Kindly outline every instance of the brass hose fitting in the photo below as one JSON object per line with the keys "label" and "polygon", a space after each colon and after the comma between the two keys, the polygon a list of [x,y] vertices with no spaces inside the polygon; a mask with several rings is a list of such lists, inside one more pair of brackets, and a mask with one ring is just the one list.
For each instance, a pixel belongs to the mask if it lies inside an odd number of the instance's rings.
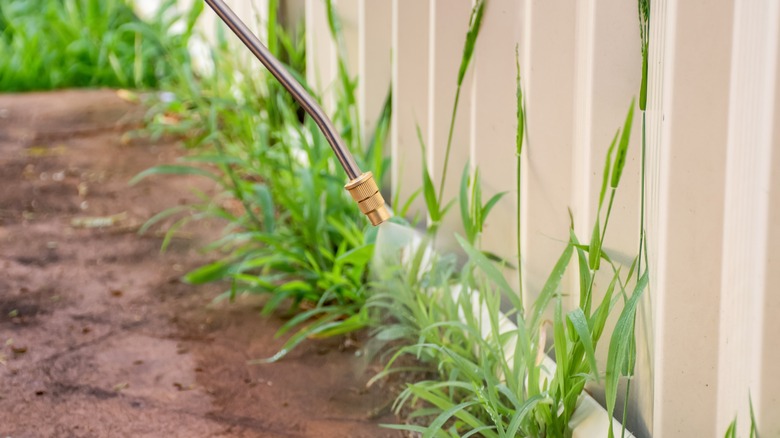
{"label": "brass hose fitting", "polygon": [[345,185],[345,189],[349,192],[353,199],[357,202],[361,212],[365,214],[374,226],[378,225],[390,218],[391,216],[386,206],[383,198],[374,179],[372,172],[367,172],[350,181]]}

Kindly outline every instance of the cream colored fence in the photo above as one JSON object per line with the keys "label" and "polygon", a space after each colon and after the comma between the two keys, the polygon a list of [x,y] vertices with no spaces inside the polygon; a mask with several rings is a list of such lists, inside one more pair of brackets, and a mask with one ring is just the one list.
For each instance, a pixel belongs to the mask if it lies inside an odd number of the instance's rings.
{"label": "cream colored fence", "polygon": [[[638,436],[677,437],[721,436],[738,412],[741,432],[747,431],[751,395],[762,432],[767,436],[780,436],[780,317],[780,257],[772,252],[780,248],[780,120],[777,64],[780,8],[775,0],[751,1],[653,0],[651,7],[649,106],[646,117],[646,214],[652,287],[640,319],[640,359],[631,424]],[[515,191],[515,46],[519,47],[529,124],[523,199],[523,238],[528,291],[538,290],[565,241],[571,207],[578,233],[586,237],[594,219],[597,191],[606,150],[641,82],[641,58],[636,1],[489,0],[473,66],[461,99],[451,162],[451,173],[456,176],[468,161],[481,168],[486,192]],[[426,152],[435,179],[440,173],[461,50],[471,6],[470,0],[336,0],[350,50],[350,64],[359,76],[363,109],[370,126],[389,82],[393,85],[392,184],[406,194],[420,186],[421,162],[415,127],[418,123],[428,146]],[[642,117],[636,117],[624,183],[618,197],[606,246],[626,264],[638,250]],[[333,61],[320,0],[307,0],[307,27],[312,45],[309,60],[321,88],[332,81],[334,71],[318,68]],[[515,196],[507,196],[493,213],[482,240],[485,248],[510,257],[515,253]],[[446,193],[455,195],[459,177],[450,176]]]}
{"label": "cream colored fence", "polygon": [[[780,189],[780,88],[778,84],[780,5],[776,0],[652,0],[648,108],[646,116],[646,214],[651,286],[639,320],[640,354],[629,425],[637,437],[722,437],[729,422],[739,413],[741,433],[746,436],[750,395],[763,436],[780,436],[780,255]],[[515,252],[515,49],[519,50],[528,121],[528,145],[525,153],[522,235],[528,291],[538,290],[566,241],[571,208],[578,234],[586,239],[593,221],[605,152],[640,85],[641,61],[637,7],[635,0],[489,0],[474,61],[462,92],[445,195],[455,195],[460,173],[467,162],[480,167],[486,193],[510,192],[493,211],[482,241],[484,248],[511,258]],[[434,178],[439,179],[461,52],[471,8],[471,0],[333,0],[342,20],[350,70],[359,80],[359,104],[367,133],[375,123],[390,84],[393,90],[392,159],[392,188],[406,196],[421,185],[421,153],[415,129],[418,124],[428,147],[426,153]],[[639,246],[642,117],[635,117],[631,148],[605,246],[622,263],[629,263]],[[323,0],[282,0],[292,22],[298,13],[305,15],[310,83],[327,95],[336,75],[335,48],[329,36]],[[250,20],[264,1],[233,0],[237,10]]]}

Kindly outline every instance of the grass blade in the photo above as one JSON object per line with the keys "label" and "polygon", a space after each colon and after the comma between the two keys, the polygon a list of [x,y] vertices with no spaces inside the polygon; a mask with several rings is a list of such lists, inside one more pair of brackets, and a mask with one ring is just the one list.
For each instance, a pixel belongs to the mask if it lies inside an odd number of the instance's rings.
{"label": "grass blade", "polygon": [[575,309],[567,315],[573,326],[576,332],[580,342],[583,347],[587,359],[590,366],[591,372],[594,376],[596,381],[600,382],[594,348],[592,342],[592,337],[588,326],[588,322],[582,309],[579,308]]}
{"label": "grass blade", "polygon": [[138,183],[142,180],[150,176],[157,175],[195,175],[207,177],[215,181],[219,181],[216,175],[203,169],[191,166],[179,165],[162,165],[154,167],[145,170],[136,175],[129,181],[128,185],[134,185]]}
{"label": "grass blade", "polygon": [[623,128],[615,159],[611,181],[611,188],[617,188],[624,168],[626,163],[627,152],[629,144],[634,112],[635,100],[632,99],[631,103]]}
{"label": "grass blade", "polygon": [[610,341],[606,369],[606,379],[605,388],[607,409],[609,414],[610,420],[609,438],[614,436],[612,428],[613,417],[620,374],[628,358],[629,350],[633,335],[633,325],[639,300],[643,293],[648,281],[648,274],[646,270],[638,281],[630,299],[627,301],[615,327]]}

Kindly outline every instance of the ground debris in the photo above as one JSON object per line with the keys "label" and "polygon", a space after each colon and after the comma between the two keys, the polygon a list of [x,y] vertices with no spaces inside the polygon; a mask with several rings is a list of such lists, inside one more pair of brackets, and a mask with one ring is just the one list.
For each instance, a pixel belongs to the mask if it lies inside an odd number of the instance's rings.
{"label": "ground debris", "polygon": [[40,157],[55,156],[64,155],[68,152],[68,148],[63,145],[58,145],[56,146],[32,146],[25,149],[25,155],[29,157]]}
{"label": "ground debris", "polygon": [[127,212],[122,212],[114,215],[99,217],[87,217],[73,218],[71,221],[71,226],[75,228],[104,228],[111,227],[120,223],[127,218]]}
{"label": "ground debris", "polygon": [[173,385],[178,391],[187,391],[195,389],[195,384],[188,384],[186,385],[179,382],[174,382]]}

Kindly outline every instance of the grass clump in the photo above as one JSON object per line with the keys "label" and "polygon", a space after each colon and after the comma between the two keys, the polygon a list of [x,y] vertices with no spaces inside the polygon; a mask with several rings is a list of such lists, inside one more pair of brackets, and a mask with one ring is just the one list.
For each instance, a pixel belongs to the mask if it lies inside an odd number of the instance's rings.
{"label": "grass clump", "polygon": [[[419,432],[424,436],[547,437],[571,437],[569,424],[587,382],[602,383],[606,386],[608,412],[613,414],[619,378],[633,374],[633,323],[637,305],[647,286],[647,272],[643,273],[634,287],[627,286],[637,275],[634,262],[627,274],[614,264],[599,242],[582,243],[571,228],[569,239],[537,298],[526,307],[516,290],[510,286],[497,265],[468,238],[456,236],[469,261],[459,270],[454,257],[434,254],[428,249],[433,233],[422,240],[412,255],[399,253],[394,265],[376,286],[379,290],[371,304],[381,310],[391,324],[377,329],[379,339],[400,341],[400,345],[391,355],[383,375],[393,373],[396,361],[403,356],[410,356],[433,367],[435,378],[408,385],[396,401],[395,410],[411,409],[412,424],[389,427]],[[609,341],[609,357],[605,369],[599,369],[594,352],[604,336],[607,319],[621,299],[625,304]],[[576,260],[576,273],[579,279],[579,305],[571,311],[564,311],[563,297],[569,293],[562,281],[572,259]],[[605,267],[611,278],[601,301],[593,302],[595,273]],[[615,159],[605,175],[619,175],[622,161]],[[605,226],[595,235],[605,236],[609,217],[609,208],[604,217]],[[553,321],[545,321],[544,314],[551,305],[554,315]],[[553,366],[543,358],[551,351],[556,362]],[[547,345],[547,331],[553,333],[552,350]],[[611,178],[604,178],[605,186],[610,185]],[[598,256],[602,263],[592,262]]]}
{"label": "grass clump", "polygon": [[[188,42],[193,32],[194,25],[202,9],[202,2],[195,2],[194,7],[184,15],[177,12],[175,0],[164,1],[151,21],[141,20],[134,12],[128,0],[11,0],[0,2],[0,90],[7,91],[44,90],[73,87],[114,87],[144,89],[156,87],[175,70],[174,64],[189,64]],[[178,22],[182,30],[174,31]]]}
{"label": "grass clump", "polygon": [[[230,53],[244,48],[229,44],[220,25],[217,44],[212,53],[214,71],[206,74],[184,67],[168,92],[170,99],[156,103],[150,112],[149,131],[156,135],[185,134],[192,153],[180,163],[147,170],[135,179],[163,173],[198,173],[216,181],[221,191],[214,199],[204,195],[200,203],[168,210],[151,219],[146,227],[173,215],[177,219],[168,234],[189,221],[217,217],[228,222],[223,237],[210,245],[219,259],[188,274],[184,278],[195,285],[219,280],[229,286],[221,298],[232,298],[241,293],[270,295],[261,313],[267,314],[288,306],[292,317],[279,331],[278,336],[293,333],[279,353],[269,360],[278,360],[307,337],[348,333],[366,326],[369,318],[363,306],[367,297],[367,275],[375,234],[344,188],[345,178],[330,147],[313,122],[302,113],[285,90],[253,61],[248,63]],[[333,120],[362,169],[371,171],[380,179],[387,164],[382,152],[389,123],[389,107],[385,108],[377,129],[365,147],[359,133],[355,93],[356,81],[350,77],[342,60],[336,91],[336,112]],[[267,24],[269,46],[305,87],[305,59],[303,34],[289,35],[272,19]],[[330,17],[332,36],[339,40],[339,23],[332,13]],[[277,12],[278,2],[269,2],[269,13]]]}
{"label": "grass clump", "polygon": [[[622,129],[617,132],[607,153],[595,224],[589,243],[582,243],[571,226],[568,239],[545,284],[532,303],[524,303],[520,294],[510,286],[499,267],[508,265],[478,248],[481,225],[502,193],[482,205],[477,171],[464,170],[459,199],[449,202],[436,195],[427,167],[423,165],[423,191],[430,220],[426,235],[378,255],[376,291],[369,303],[385,321],[376,330],[377,339],[390,342],[386,368],[375,379],[409,368],[397,366],[403,356],[415,358],[432,378],[408,384],[393,406],[397,413],[409,412],[407,424],[386,426],[414,432],[424,437],[515,437],[569,437],[573,433],[569,425],[586,384],[593,382],[606,386],[607,408],[612,419],[620,377],[633,375],[634,353],[634,322],[637,305],[648,284],[647,271],[639,273],[636,260],[624,273],[603,248],[613,204],[626,162],[634,110],[632,101]],[[437,227],[455,201],[459,204],[465,237],[455,236],[467,257],[466,265],[459,265],[454,254],[435,254],[430,245],[443,233]],[[520,176],[526,119],[518,66],[517,97],[518,231],[520,216]],[[621,300],[624,304],[615,329],[609,337],[609,356],[605,369],[599,369],[594,352],[604,337],[607,320]],[[483,2],[475,4],[465,46],[462,65],[467,66],[478,34]],[[610,278],[601,301],[594,302],[597,271],[603,271]],[[569,269],[579,278],[577,291],[568,291],[562,280]],[[576,308],[565,311],[563,300],[567,294],[580,297]],[[550,306],[554,314],[552,322],[544,319]],[[522,264],[516,268],[522,286]],[[518,260],[522,260],[521,243],[518,239]],[[457,96],[452,113],[457,113]],[[556,362],[544,358],[549,353]],[[461,67],[459,79],[466,74]],[[548,344],[548,332],[554,337]]]}

